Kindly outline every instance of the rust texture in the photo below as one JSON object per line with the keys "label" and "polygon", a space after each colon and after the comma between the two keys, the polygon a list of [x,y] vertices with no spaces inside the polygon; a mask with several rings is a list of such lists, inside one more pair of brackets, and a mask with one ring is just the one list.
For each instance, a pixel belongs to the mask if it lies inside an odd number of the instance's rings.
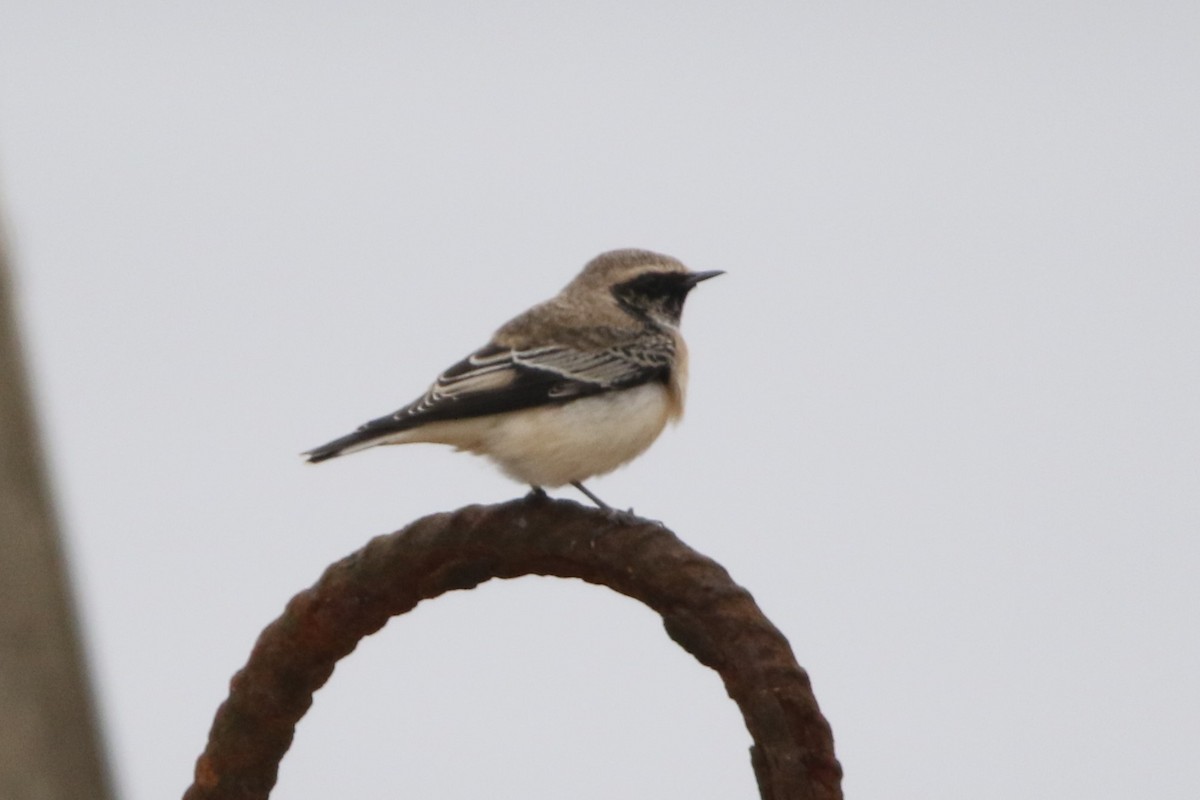
{"label": "rust texture", "polygon": [[526,499],[425,517],[392,534],[376,537],[363,548],[330,566],[315,585],[293,597],[282,615],[262,632],[245,667],[233,677],[229,696],[217,711],[206,750],[197,761],[194,781],[183,800],[260,800],[269,796],[298,721],[311,705],[313,693],[329,679],[337,661],[352,652],[362,638],[377,631],[391,618],[445,592],[472,588],[486,580],[534,574],[576,578],[602,585],[643,602],[661,615],[668,634],[703,664],[718,671],[731,698],[739,705],[753,740],[751,760],[763,800],[841,799],[841,768],[834,754],[832,733],[815,700],[807,674],[799,667],[786,639],[763,615],[748,592],[733,582],[723,567],[688,547],[660,524],[531,495]]}

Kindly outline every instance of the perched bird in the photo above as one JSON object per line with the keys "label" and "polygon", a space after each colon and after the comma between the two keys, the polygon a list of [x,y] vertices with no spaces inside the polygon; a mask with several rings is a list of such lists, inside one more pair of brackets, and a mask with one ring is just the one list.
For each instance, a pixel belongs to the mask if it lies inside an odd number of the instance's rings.
{"label": "perched bird", "polygon": [[420,442],[445,444],[490,458],[506,474],[535,488],[573,485],[604,509],[609,507],[581,484],[587,478],[608,473],[646,451],[670,420],[678,420],[683,412],[689,357],[678,327],[686,296],[699,282],[720,275],[722,271],[692,272],[674,258],[648,251],[630,249],[607,252],[595,258],[554,298],[531,308],[499,328],[488,344],[443,372],[423,396],[392,414],[367,422],[354,432],[304,453],[312,464],[377,445]]}

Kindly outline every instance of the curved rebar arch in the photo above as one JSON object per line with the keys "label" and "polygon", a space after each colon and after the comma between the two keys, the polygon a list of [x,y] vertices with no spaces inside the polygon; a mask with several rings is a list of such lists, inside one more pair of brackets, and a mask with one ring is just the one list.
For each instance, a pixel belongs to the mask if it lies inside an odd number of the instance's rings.
{"label": "curved rebar arch", "polygon": [[379,630],[389,619],[447,591],[472,588],[487,580],[534,574],[577,578],[607,587],[645,603],[661,615],[668,635],[705,665],[719,671],[730,697],[738,704],[754,742],[750,756],[763,800],[840,800],[841,767],[835,757],[831,729],[819,710],[807,674],[799,667],[785,638],[762,614],[748,592],[733,582],[723,567],[688,547],[661,524],[532,496],[494,506],[474,506],[417,520],[402,530],[374,538],[365,547],[329,567],[314,586],[298,594],[260,636],[245,667],[232,678],[229,698],[218,709],[205,751],[197,761],[194,781],[183,800],[262,800],[268,798],[297,723],[311,704],[313,693],[328,680],[337,661],[352,652],[362,638]]}

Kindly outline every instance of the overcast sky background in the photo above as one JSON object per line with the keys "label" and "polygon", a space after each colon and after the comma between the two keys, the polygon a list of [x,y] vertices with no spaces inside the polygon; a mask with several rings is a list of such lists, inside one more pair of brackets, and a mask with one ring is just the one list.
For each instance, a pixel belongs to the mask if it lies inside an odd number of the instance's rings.
{"label": "overcast sky background", "polygon": [[[651,247],[727,275],[696,290],[683,320],[693,356],[688,418],[631,467],[590,484],[607,501],[659,519],[731,571],[789,638],[834,729],[849,796],[864,798],[1197,798],[1200,789],[1200,153],[1200,6],[1194,2],[816,3],[282,2],[178,4],[8,0],[0,6],[0,187],[38,401],[117,779],[126,800],[173,798],[186,788],[215,710],[259,631],[330,562],[424,514],[524,493],[481,460],[430,446],[381,449],[309,468],[295,454],[401,405],[518,311],[553,294],[600,250]],[[275,797],[753,798],[747,731],[716,677],[666,638],[655,615],[628,599],[580,582],[526,578],[440,598],[391,623],[342,664],[301,724]]]}

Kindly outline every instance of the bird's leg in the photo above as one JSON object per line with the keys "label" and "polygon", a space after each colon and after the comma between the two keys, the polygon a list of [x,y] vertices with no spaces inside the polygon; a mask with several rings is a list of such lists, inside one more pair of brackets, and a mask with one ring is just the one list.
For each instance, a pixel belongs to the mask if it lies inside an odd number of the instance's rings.
{"label": "bird's leg", "polygon": [[570,483],[573,486],[585,495],[591,500],[600,508],[611,513],[613,510],[610,506],[605,503],[597,496],[589,490],[579,481],[574,481]]}
{"label": "bird's leg", "polygon": [[531,489],[527,496],[527,499],[534,500],[543,500],[547,499],[547,494],[542,487],[535,485],[531,485]]}

